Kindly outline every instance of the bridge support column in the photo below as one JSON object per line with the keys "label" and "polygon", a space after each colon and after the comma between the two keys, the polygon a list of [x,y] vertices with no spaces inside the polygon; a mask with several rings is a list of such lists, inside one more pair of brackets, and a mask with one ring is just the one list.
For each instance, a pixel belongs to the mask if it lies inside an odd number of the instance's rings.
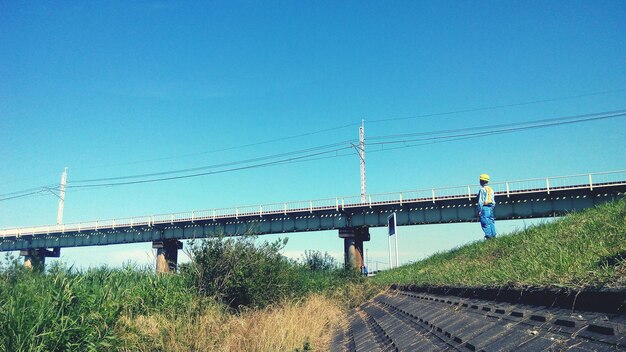
{"label": "bridge support column", "polygon": [[60,257],[60,248],[57,247],[50,250],[43,248],[26,250],[20,251],[20,256],[24,256],[24,266],[28,269],[33,269],[43,271],[45,267],[45,257]]}
{"label": "bridge support column", "polygon": [[161,273],[176,272],[177,268],[177,264],[178,250],[183,249],[183,243],[176,239],[168,239],[170,240],[154,241],[151,248],[157,249],[156,266],[156,272]]}
{"label": "bridge support column", "polygon": [[344,239],[344,265],[346,269],[355,269],[361,271],[362,273],[364,265],[363,258],[363,242],[370,240],[369,228],[365,227],[361,227],[357,228],[349,228],[339,229],[339,237]]}

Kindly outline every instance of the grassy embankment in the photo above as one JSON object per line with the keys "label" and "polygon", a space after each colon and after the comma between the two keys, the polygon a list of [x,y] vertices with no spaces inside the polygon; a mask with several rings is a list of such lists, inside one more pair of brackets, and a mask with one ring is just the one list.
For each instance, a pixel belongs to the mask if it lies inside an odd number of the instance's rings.
{"label": "grassy embankment", "polygon": [[566,287],[576,289],[587,287],[626,287],[626,198],[581,212],[572,214],[553,222],[534,226],[523,230],[488,241],[480,241],[445,252],[436,254],[422,261],[379,274],[372,280],[379,285],[402,284],[464,286],[501,286],[505,285],[518,286]]}
{"label": "grassy embankment", "polygon": [[[219,240],[195,249],[197,266],[190,266],[177,275],[157,276],[149,269],[97,269],[80,272],[53,266],[46,274],[24,270],[18,262],[0,266],[0,351],[285,351],[326,350],[334,327],[345,321],[346,308],[360,303],[391,283],[443,285],[499,286],[626,287],[626,200],[622,200],[489,241],[479,241],[379,275],[367,280],[345,274],[338,270],[316,270],[288,261],[278,254],[280,243],[254,247],[250,241]],[[318,257],[312,262],[324,268],[324,257]],[[245,303],[234,308],[233,302]]]}

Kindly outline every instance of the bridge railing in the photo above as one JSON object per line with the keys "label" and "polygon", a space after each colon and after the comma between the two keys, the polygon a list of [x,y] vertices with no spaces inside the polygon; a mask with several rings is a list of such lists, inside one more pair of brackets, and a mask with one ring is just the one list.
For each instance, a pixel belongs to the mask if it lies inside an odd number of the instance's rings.
{"label": "bridge railing", "polygon": [[273,203],[275,204],[260,205],[259,208],[259,215],[261,216],[264,214],[268,215],[271,214],[276,214],[285,213],[286,209],[286,203]]}
{"label": "bridge railing", "polygon": [[[70,224],[35,226],[0,230],[0,237],[53,233],[92,231],[102,229],[113,229],[121,227],[139,227],[181,222],[212,219],[234,218],[284,213],[309,212],[331,209],[342,210],[348,208],[389,204],[402,204],[406,202],[422,202],[426,204],[439,200],[467,198],[472,201],[481,186],[474,184],[463,186],[416,190],[360,196],[353,196],[249,206],[205,210],[134,217],[128,218],[92,221]],[[554,190],[573,189],[591,189],[611,185],[622,184],[626,185],[626,170],[619,171],[551,177],[494,183],[489,184],[499,196],[513,194],[549,192]]]}
{"label": "bridge railing", "polygon": [[352,196],[342,197],[340,198],[343,206],[343,208],[349,208],[354,207],[363,206],[369,203],[369,199],[374,195],[366,195],[364,200],[362,196]]}
{"label": "bridge railing", "polygon": [[620,184],[626,183],[626,169],[619,171],[595,173],[552,177],[503,182],[490,184],[496,193],[503,194],[535,193],[539,191],[544,191],[549,192],[553,190],[572,189],[593,189],[594,187],[602,187],[607,185]]}
{"label": "bridge railing", "polygon": [[467,185],[469,186],[457,187],[452,187],[436,189],[431,190],[432,194],[430,195],[436,200],[466,198],[471,199],[477,194],[479,187],[475,185]]}

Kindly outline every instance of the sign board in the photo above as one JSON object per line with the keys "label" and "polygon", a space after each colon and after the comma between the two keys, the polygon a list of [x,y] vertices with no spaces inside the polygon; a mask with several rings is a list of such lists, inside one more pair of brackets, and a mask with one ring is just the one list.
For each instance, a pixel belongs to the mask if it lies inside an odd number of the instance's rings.
{"label": "sign board", "polygon": [[395,235],[396,233],[396,214],[394,213],[388,216],[388,235],[391,236]]}
{"label": "sign board", "polygon": [[395,241],[396,263],[396,267],[400,266],[399,265],[398,241],[398,240],[396,215],[396,212],[388,216],[388,231],[389,237],[388,235],[389,253],[389,267],[393,269],[392,259],[391,240],[391,236],[395,236]]}

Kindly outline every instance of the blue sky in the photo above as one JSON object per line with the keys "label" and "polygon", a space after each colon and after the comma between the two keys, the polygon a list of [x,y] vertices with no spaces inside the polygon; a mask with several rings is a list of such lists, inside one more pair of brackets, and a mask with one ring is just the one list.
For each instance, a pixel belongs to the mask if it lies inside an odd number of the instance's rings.
{"label": "blue sky", "polygon": [[[357,124],[364,118],[367,138],[384,135],[436,131],[626,109],[626,4],[622,1],[449,1],[338,2],[334,1],[222,2],[142,1],[33,3],[0,2],[0,148],[2,152],[0,195],[59,182],[63,167],[69,167],[69,182],[189,168],[241,160],[358,138]],[[376,193],[474,183],[480,173],[488,172],[497,181],[625,169],[625,118],[605,120],[387,151],[367,148],[367,192]],[[164,182],[67,192],[64,221],[70,222],[243,205],[334,197],[359,194],[359,161],[356,155],[347,156]],[[401,262],[416,260],[430,253],[481,238],[478,224],[401,227]],[[55,223],[58,199],[49,194],[0,202],[0,228]],[[117,265],[127,259],[150,264],[150,243],[138,245],[62,250],[62,259],[81,266],[102,264]],[[343,245],[334,231],[291,235],[285,254],[297,257],[306,249],[318,249],[339,256]],[[373,242],[367,244],[372,259],[386,261],[385,229],[372,229]],[[547,102],[439,116],[398,119],[436,113],[551,99]],[[523,227],[532,221],[498,222],[500,231]],[[323,130],[329,131],[284,139]],[[252,147],[241,146],[269,141]]]}

